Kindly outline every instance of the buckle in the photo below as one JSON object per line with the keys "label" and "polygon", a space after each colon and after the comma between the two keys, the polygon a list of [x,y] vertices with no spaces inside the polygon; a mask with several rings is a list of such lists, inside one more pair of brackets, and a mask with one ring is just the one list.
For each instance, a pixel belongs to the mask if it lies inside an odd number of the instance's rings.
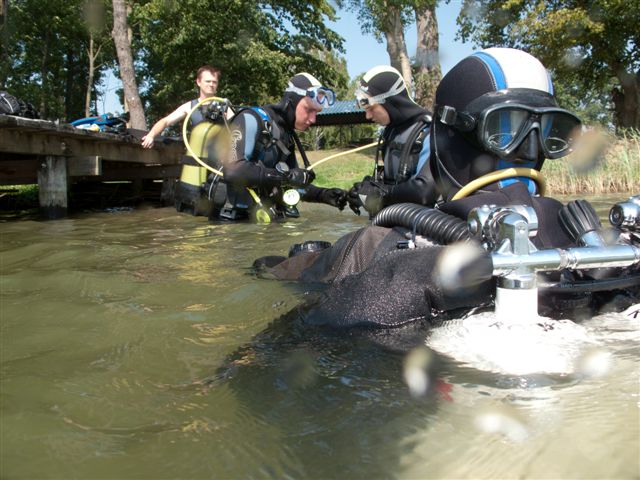
{"label": "buckle", "polygon": [[438,114],[441,123],[451,126],[455,125],[456,120],[457,116],[457,112],[455,108],[446,105],[438,109]]}

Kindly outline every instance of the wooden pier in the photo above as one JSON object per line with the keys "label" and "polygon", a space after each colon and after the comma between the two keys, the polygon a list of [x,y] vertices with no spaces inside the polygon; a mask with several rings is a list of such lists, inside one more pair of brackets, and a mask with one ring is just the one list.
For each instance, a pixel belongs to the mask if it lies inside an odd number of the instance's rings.
{"label": "wooden pier", "polygon": [[5,115],[0,115],[0,185],[39,184],[39,204],[47,218],[65,217],[69,204],[69,188],[72,183],[118,181],[142,182],[146,180],[162,180],[161,200],[172,203],[175,181],[180,175],[180,161],[184,154],[184,144],[180,141],[157,142],[152,149],[143,149],[140,143],[140,132],[129,131],[125,134],[95,132],[66,125],[60,125],[53,122]]}

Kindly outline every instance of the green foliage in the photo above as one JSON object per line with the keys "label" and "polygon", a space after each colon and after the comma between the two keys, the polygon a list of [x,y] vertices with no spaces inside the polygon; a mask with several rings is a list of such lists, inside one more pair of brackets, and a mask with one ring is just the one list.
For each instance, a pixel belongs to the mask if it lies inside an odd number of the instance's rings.
{"label": "green foliage", "polygon": [[[563,87],[565,94],[573,93],[578,104],[586,98],[602,98],[602,92],[607,93],[610,103],[613,94],[612,87],[617,90],[619,85],[625,84],[626,101],[633,103],[635,95],[636,119],[640,117],[637,112],[638,76],[640,69],[640,0],[537,0],[533,2],[522,0],[465,0],[458,22],[461,28],[458,35],[464,40],[472,39],[480,47],[497,46],[507,46],[524,49],[540,59],[545,66],[553,71],[555,80]],[[607,105],[606,101],[598,107],[602,111]]]}
{"label": "green foliage", "polygon": [[334,18],[334,9],[324,0],[301,2],[282,0],[260,4],[246,0],[151,0],[136,3],[132,22],[136,35],[141,61],[138,65],[143,87],[143,97],[148,105],[147,114],[152,119],[165,115],[180,103],[195,96],[195,72],[202,64],[212,64],[221,69],[222,75],[218,95],[229,98],[235,105],[262,104],[279,100],[289,78],[300,71],[308,71],[328,85],[346,85],[348,77],[338,72],[327,58],[342,50],[342,38],[325,26],[323,18]]}
{"label": "green foliage", "polygon": [[[3,61],[0,65],[0,87],[25,101],[32,103],[43,118],[72,120],[83,116],[85,93],[87,88],[89,27],[83,14],[84,0],[49,0],[45,2],[34,0],[11,0],[5,35],[8,40],[3,47]],[[96,28],[94,23],[93,30],[99,42],[109,38],[110,27],[104,29]],[[102,52],[102,62],[113,54],[109,42]],[[98,83],[107,66],[103,65],[95,78]],[[109,21],[106,16],[103,21],[108,26]]]}

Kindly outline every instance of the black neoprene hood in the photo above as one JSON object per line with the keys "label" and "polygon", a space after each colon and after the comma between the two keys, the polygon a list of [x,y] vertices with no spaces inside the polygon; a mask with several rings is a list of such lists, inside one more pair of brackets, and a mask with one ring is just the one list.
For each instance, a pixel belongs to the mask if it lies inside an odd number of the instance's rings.
{"label": "black neoprene hood", "polygon": [[[270,107],[284,118],[286,129],[293,130],[295,126],[295,115],[296,107],[303,97],[303,96],[297,93],[289,91],[285,91],[281,100],[278,104],[272,105]],[[320,82],[313,76],[307,73],[298,73],[289,79],[288,83],[292,84],[295,87],[304,90],[315,86],[319,86]]]}

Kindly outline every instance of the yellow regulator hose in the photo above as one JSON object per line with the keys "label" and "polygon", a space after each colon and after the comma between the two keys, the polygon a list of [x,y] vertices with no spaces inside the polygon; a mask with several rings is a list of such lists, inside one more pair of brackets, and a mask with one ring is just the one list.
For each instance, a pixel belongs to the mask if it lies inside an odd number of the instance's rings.
{"label": "yellow regulator hose", "polygon": [[465,197],[479,189],[487,185],[503,179],[515,177],[525,177],[533,179],[539,187],[540,195],[544,195],[546,188],[546,180],[542,174],[542,173],[534,169],[526,168],[508,168],[506,169],[494,171],[480,177],[472,181],[459,190],[451,200],[457,200]]}
{"label": "yellow regulator hose", "polygon": [[331,155],[316,162],[308,167],[309,170],[313,169],[319,165],[329,160],[342,156],[360,151],[369,148],[378,144],[378,141],[372,143],[342,152]]}
{"label": "yellow regulator hose", "polygon": [[[208,170],[219,176],[224,177],[222,171],[216,169],[203,162],[193,150],[189,142],[187,132],[187,127],[193,113],[199,106],[206,102],[215,101],[225,102],[228,100],[218,97],[209,97],[199,101],[195,106],[194,106],[186,117],[183,123],[182,133],[183,137],[183,141],[188,151],[197,163],[207,170]],[[225,124],[228,128],[227,122],[225,117]]]}

